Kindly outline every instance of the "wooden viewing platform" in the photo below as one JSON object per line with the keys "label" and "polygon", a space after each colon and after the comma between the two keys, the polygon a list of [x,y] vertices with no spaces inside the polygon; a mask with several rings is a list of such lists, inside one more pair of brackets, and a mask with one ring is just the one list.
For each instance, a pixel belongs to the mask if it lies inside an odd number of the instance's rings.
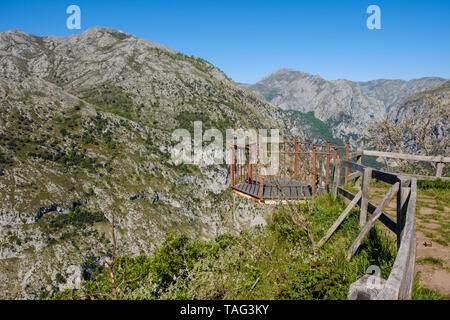
{"label": "wooden viewing platform", "polygon": [[[296,140],[265,144],[257,148],[247,145],[243,146],[232,144],[230,155],[230,185],[235,193],[259,202],[289,199],[306,199],[323,192],[331,192],[334,197],[340,195],[350,201],[345,209],[316,245],[317,250],[328,241],[332,241],[333,234],[356,206],[360,207],[359,218],[360,232],[347,251],[347,261],[352,258],[377,221],[381,222],[384,226],[395,234],[397,242],[397,254],[388,279],[383,279],[376,275],[365,274],[351,285],[348,294],[348,299],[371,299],[384,300],[411,299],[415,272],[416,248],[416,237],[414,231],[417,191],[417,178],[404,175],[386,172],[361,165],[361,158],[364,152],[350,155],[357,158],[357,163],[349,161],[349,146],[337,146],[313,144]],[[372,178],[392,185],[376,207],[370,201],[370,186]],[[349,180],[362,179],[360,191],[354,194],[345,188]],[[395,217],[388,216],[384,211],[390,202],[395,199],[397,208]],[[448,159],[443,157],[424,160],[446,163]],[[436,176],[442,176],[443,165],[439,165]],[[343,172],[344,187],[340,186]],[[399,156],[389,154],[383,156]],[[349,170],[354,171],[349,176]]]}
{"label": "wooden viewing platform", "polygon": [[[231,144],[230,149],[230,186],[235,193],[259,202],[267,200],[280,200],[284,199],[295,200],[306,199],[319,194],[330,191],[330,187],[334,179],[334,171],[338,159],[348,160],[349,154],[349,143],[345,146],[332,146],[329,141],[326,145],[310,143],[296,140],[277,142],[266,142],[257,149],[251,145],[245,145]],[[348,167],[344,172],[345,186],[348,179]]]}

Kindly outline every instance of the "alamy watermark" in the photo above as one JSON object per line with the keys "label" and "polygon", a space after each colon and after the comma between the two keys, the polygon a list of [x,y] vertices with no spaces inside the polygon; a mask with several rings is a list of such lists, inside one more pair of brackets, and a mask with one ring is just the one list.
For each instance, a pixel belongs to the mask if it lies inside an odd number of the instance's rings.
{"label": "alamy watermark", "polygon": [[369,30],[380,29],[381,29],[381,10],[379,6],[375,5],[371,5],[367,8],[366,13],[368,14],[372,14],[367,18],[366,23],[366,25]]}
{"label": "alamy watermark", "polygon": [[375,265],[371,265],[366,269],[366,274],[372,275],[366,286],[370,289],[375,289],[379,290],[382,289],[383,285],[381,277],[380,278],[381,272],[379,266]]}
{"label": "alamy watermark", "polygon": [[[273,174],[278,168],[278,155],[280,138],[278,129],[246,129],[225,129],[225,138],[224,134],[216,128],[211,128],[204,131],[202,121],[194,121],[193,137],[188,129],[176,129],[172,134],[172,141],[176,143],[171,149],[171,157],[174,164],[177,165],[184,163],[200,166],[227,164],[231,164],[231,157],[229,151],[232,145],[236,145],[240,150],[244,149],[247,151],[241,153],[239,157],[233,160],[240,164],[249,163],[254,164],[258,163],[258,159],[264,159],[266,165],[263,170],[265,174]],[[267,149],[270,143],[270,150]]]}
{"label": "alamy watermark", "polygon": [[[369,5],[366,10],[366,13],[371,15],[366,19],[366,25],[369,30],[377,29],[377,30],[381,29],[381,8],[377,5]],[[79,6],[72,4],[67,7],[66,13],[71,15],[66,19],[66,25],[69,30],[77,29],[81,29],[81,10]]]}
{"label": "alamy watermark", "polygon": [[69,30],[77,29],[81,29],[81,10],[79,6],[75,5],[71,5],[67,7],[66,12],[66,13],[71,15],[66,19],[66,25]]}

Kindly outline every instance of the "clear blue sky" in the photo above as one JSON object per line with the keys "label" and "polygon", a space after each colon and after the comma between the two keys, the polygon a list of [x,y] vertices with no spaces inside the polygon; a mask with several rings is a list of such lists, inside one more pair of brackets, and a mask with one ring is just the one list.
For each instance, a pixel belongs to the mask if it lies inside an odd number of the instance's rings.
{"label": "clear blue sky", "polygon": [[[95,26],[104,26],[122,30],[137,36],[166,45],[186,54],[202,57],[220,68],[235,81],[253,83],[282,67],[290,68],[320,75],[329,80],[343,78],[357,81],[384,78],[410,79],[425,76],[439,76],[450,79],[450,0],[432,1],[381,1],[377,0],[363,1],[263,1],[228,0],[224,1],[173,1],[129,0],[108,1],[52,0],[31,1],[19,0],[9,1],[1,0],[0,5],[0,31],[18,28],[31,34],[63,36],[78,33]],[[81,30],[67,30],[66,25],[66,9],[71,3],[81,7]],[[366,26],[366,7],[376,3],[381,9],[381,30],[369,30]]]}

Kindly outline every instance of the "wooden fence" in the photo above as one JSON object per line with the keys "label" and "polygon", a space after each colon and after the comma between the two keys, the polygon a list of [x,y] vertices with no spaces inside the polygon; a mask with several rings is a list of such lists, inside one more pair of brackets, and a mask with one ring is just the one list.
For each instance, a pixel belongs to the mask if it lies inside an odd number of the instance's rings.
{"label": "wooden fence", "polygon": [[[353,207],[357,204],[361,207],[359,222],[362,228],[360,233],[348,250],[347,259],[352,257],[377,220],[381,222],[396,235],[397,245],[397,255],[388,279],[384,280],[380,278],[369,281],[367,275],[361,278],[350,287],[348,299],[387,299],[391,300],[411,298],[414,277],[416,250],[416,240],[414,232],[415,213],[417,194],[417,178],[389,173],[344,160],[339,160],[336,166],[334,183],[332,192],[336,196],[340,194],[351,201],[348,206],[319,243],[318,247],[324,244],[347,216]],[[362,178],[361,190],[355,195],[340,186],[341,177],[340,172],[343,167],[359,173]],[[370,203],[370,184],[372,179],[382,180],[392,186],[377,206]],[[384,212],[385,208],[396,195],[396,219],[391,217]],[[378,281],[380,286],[374,287],[372,281]],[[348,178],[355,176],[352,172]],[[367,214],[371,214],[369,220]]]}
{"label": "wooden fence", "polygon": [[434,180],[441,179],[445,181],[450,181],[450,177],[443,177],[444,168],[446,164],[450,163],[450,157],[442,156],[429,156],[415,155],[399,153],[385,152],[369,150],[360,150],[350,154],[349,157],[351,159],[356,158],[357,163],[361,164],[362,156],[373,156],[385,158],[390,158],[402,160],[413,161],[419,161],[436,163],[436,169],[435,176],[417,175],[412,174],[408,174],[408,176],[414,177],[420,180]]}

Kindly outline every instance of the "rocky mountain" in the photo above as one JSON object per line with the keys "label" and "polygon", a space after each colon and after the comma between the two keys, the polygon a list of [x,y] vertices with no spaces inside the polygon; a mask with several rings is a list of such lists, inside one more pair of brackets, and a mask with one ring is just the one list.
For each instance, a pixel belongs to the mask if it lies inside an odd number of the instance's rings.
{"label": "rocky mountain", "polygon": [[[409,152],[414,153],[436,155],[446,155],[450,153],[450,141],[449,137],[450,129],[450,80],[430,89],[415,94],[407,98],[389,112],[389,116],[396,125],[406,126],[409,132],[408,139],[405,143]],[[416,143],[419,138],[422,143]]]}
{"label": "rocky mountain", "polygon": [[[408,116],[416,114],[423,114],[424,109],[431,108],[427,100],[427,99],[432,98],[439,100],[440,104],[445,105],[445,109],[450,112],[450,80],[438,85],[430,89],[414,94],[409,97],[405,99],[389,112],[392,118],[396,121],[401,121]],[[442,114],[443,121],[446,117],[446,114]]]}
{"label": "rocky mountain", "polygon": [[378,100],[383,102],[387,113],[390,111],[405,99],[414,94],[434,87],[446,81],[445,79],[437,77],[423,77],[423,78],[408,80],[410,81],[401,80],[379,79],[366,82],[359,82],[363,93]]}
{"label": "rocky mountain", "polygon": [[226,165],[216,166],[177,165],[171,161],[172,131],[182,127],[192,132],[193,121],[202,121],[203,129],[216,128],[222,132],[229,128],[278,128],[287,136],[301,131],[281,110],[269,104],[255,94],[234,83],[222,72],[209,63],[199,58],[187,56],[164,46],[112,29],[96,27],[81,34],[64,37],[29,35],[17,29],[0,33],[0,204],[0,298],[43,298],[62,288],[75,286],[111,252],[111,222],[117,226],[119,253],[133,255],[152,252],[165,237],[166,232],[184,232],[194,237],[210,238],[224,232],[236,232],[259,221],[267,209],[235,197],[227,187],[227,169]]}
{"label": "rocky mountain", "polygon": [[355,82],[343,79],[328,81],[319,76],[289,69],[281,69],[252,85],[243,84],[249,89],[257,93],[269,102],[285,110],[295,110],[305,113],[313,112],[312,116],[325,123],[332,132],[335,138],[351,142],[353,146],[357,146],[357,141],[365,131],[366,125],[372,120],[381,118],[405,98],[413,94],[433,87],[445,81],[445,79],[437,78],[424,78],[407,81],[399,80],[377,80],[366,82]]}

